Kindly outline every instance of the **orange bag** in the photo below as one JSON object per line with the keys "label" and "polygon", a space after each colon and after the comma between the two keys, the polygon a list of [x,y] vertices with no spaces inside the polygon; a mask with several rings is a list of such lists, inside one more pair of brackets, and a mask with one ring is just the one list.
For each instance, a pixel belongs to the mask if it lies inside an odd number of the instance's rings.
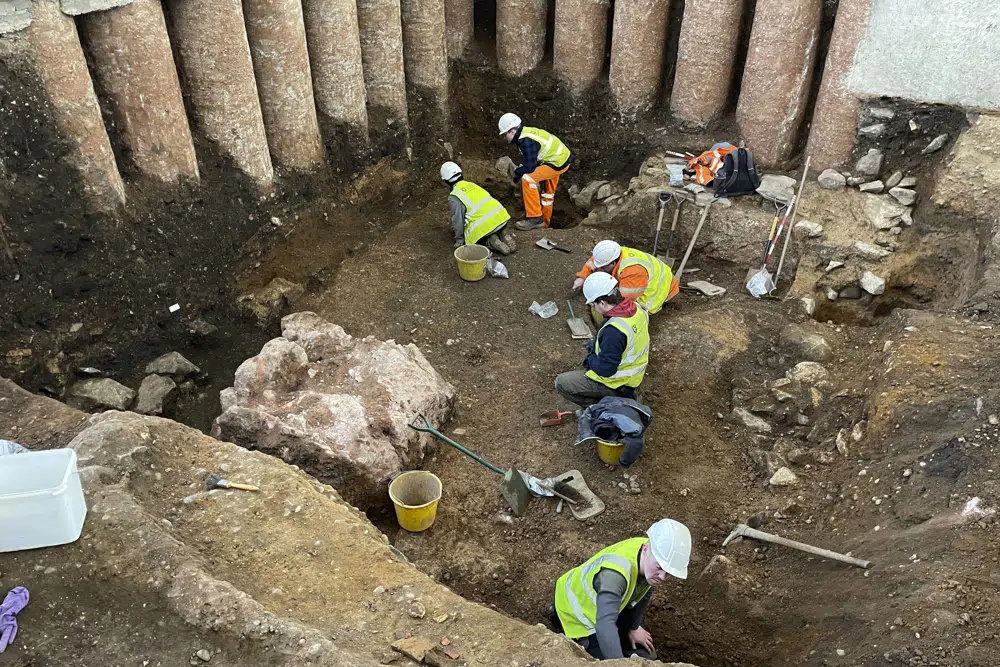
{"label": "orange bag", "polygon": [[714,179],[716,173],[723,163],[725,155],[737,148],[736,146],[730,146],[728,147],[722,147],[707,151],[689,161],[686,168],[695,171],[695,179],[697,183],[707,187]]}

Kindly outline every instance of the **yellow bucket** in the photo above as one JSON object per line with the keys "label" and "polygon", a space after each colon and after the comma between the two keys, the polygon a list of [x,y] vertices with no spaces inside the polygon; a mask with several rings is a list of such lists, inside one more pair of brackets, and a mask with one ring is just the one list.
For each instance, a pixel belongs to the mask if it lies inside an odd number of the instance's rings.
{"label": "yellow bucket", "polygon": [[398,522],[401,528],[410,532],[421,532],[431,527],[435,520],[437,507],[442,494],[442,484],[439,478],[433,474],[425,471],[409,471],[399,475],[389,485],[389,495],[394,504]]}
{"label": "yellow bucket", "polygon": [[612,465],[617,465],[621,455],[625,446],[623,443],[614,443],[601,440],[597,440],[597,452],[600,459],[604,463]]}
{"label": "yellow bucket", "polygon": [[486,262],[490,255],[489,249],[484,246],[473,244],[471,245],[465,245],[455,249],[454,256],[457,262],[459,274],[462,279],[468,281],[478,281],[484,278],[486,274]]}

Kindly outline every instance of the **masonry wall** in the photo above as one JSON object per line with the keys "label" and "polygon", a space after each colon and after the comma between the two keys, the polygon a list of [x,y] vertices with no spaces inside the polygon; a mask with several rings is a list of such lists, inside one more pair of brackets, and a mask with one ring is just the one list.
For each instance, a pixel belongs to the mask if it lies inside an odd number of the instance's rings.
{"label": "masonry wall", "polygon": [[886,96],[984,109],[1000,109],[1000,3],[995,0],[874,0],[866,33],[859,46],[850,77],[850,89],[857,94],[867,96]]}

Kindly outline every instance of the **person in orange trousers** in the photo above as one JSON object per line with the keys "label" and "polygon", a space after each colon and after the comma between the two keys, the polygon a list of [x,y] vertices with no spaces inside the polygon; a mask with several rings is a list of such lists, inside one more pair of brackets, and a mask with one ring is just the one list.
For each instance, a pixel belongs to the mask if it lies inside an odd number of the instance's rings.
{"label": "person in orange trousers", "polygon": [[510,143],[519,146],[523,163],[513,171],[512,178],[516,184],[520,180],[526,214],[526,218],[515,223],[516,228],[523,231],[550,227],[555,194],[560,176],[569,169],[574,154],[558,137],[542,129],[525,126],[516,114],[506,113],[499,120],[499,132]]}

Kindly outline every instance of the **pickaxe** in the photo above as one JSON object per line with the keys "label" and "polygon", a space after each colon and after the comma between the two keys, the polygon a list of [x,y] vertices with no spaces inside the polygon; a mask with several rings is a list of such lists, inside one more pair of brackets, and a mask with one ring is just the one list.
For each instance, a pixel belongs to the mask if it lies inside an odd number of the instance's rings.
{"label": "pickaxe", "polygon": [[870,561],[863,560],[781,537],[752,528],[745,524],[739,524],[722,543],[723,548],[736,538],[749,538],[781,545],[825,558],[842,562],[865,569],[870,565]]}

